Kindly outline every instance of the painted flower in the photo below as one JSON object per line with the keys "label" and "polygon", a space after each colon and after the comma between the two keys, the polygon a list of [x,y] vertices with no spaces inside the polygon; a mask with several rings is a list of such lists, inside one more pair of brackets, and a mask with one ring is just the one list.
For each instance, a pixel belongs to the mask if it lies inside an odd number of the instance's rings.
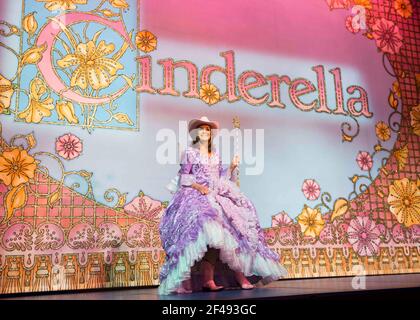
{"label": "painted flower", "polygon": [[317,200],[320,194],[320,187],[318,183],[315,180],[311,179],[307,179],[303,181],[302,189],[301,189],[305,197],[309,200]]}
{"label": "painted flower", "polygon": [[380,121],[376,124],[375,128],[376,134],[379,139],[383,141],[386,141],[390,139],[391,135],[391,131],[388,125],[383,122],[384,121]]}
{"label": "painted flower", "polygon": [[9,109],[11,103],[11,99],[13,95],[14,91],[14,90],[13,86],[10,81],[0,74],[0,113],[2,113],[7,109]]}
{"label": "painted flower", "polygon": [[395,150],[393,153],[397,161],[399,170],[402,170],[405,166],[407,162],[408,156],[408,146],[406,143],[404,146],[399,149]]}
{"label": "painted flower", "polygon": [[387,200],[390,206],[390,210],[394,215],[397,218],[398,222],[403,224],[408,227],[415,224],[420,224],[420,190],[417,185],[416,182],[412,182],[406,178],[402,178],[404,179],[393,181],[395,182],[389,186],[389,194]]}
{"label": "painted flower", "polygon": [[5,185],[15,187],[21,184],[25,183],[29,181],[29,179],[33,178],[36,167],[35,159],[28,154],[26,150],[22,150],[19,148],[13,148],[13,149],[4,151],[0,156],[0,180],[2,180]]}
{"label": "painted flower", "polygon": [[69,123],[73,123],[76,124],[79,122],[78,119],[75,114],[73,103],[72,103],[68,101],[58,101],[56,105],[56,109],[58,116],[58,120],[62,120],[66,119]]}
{"label": "painted flower", "polygon": [[114,7],[120,9],[127,9],[129,6],[127,2],[125,1],[127,0],[109,0],[109,3]]}
{"label": "painted flower", "polygon": [[272,227],[278,227],[289,226],[293,224],[293,220],[290,218],[286,212],[283,211],[273,216],[272,217]]}
{"label": "painted flower", "polygon": [[378,254],[380,242],[380,231],[374,222],[370,220],[368,216],[360,217],[360,216],[350,221],[349,227],[347,229],[347,235],[349,243],[350,243],[359,256],[373,256]]}
{"label": "painted flower", "polygon": [[45,4],[45,8],[50,11],[65,10],[72,10],[76,9],[76,5],[85,4],[87,3],[87,0],[36,0],[39,2],[44,2]]}
{"label": "painted flower", "polygon": [[29,104],[27,108],[18,114],[19,119],[24,119],[28,123],[39,123],[43,117],[49,117],[51,114],[51,112],[54,108],[53,101],[43,80],[39,78],[35,78],[31,81],[30,85]]}
{"label": "painted flower", "polygon": [[76,136],[72,134],[68,133],[56,139],[55,149],[58,154],[65,159],[70,160],[71,160],[79,156],[82,151],[83,147],[81,140]]}
{"label": "painted flower", "polygon": [[111,84],[117,71],[124,68],[116,59],[104,57],[106,56],[114,51],[116,47],[112,43],[107,45],[103,40],[97,45],[92,40],[85,43],[78,43],[75,54],[67,54],[64,58],[57,61],[58,66],[62,68],[67,68],[77,66],[76,70],[73,72],[70,85],[73,87],[77,86],[83,89],[87,89],[89,84],[94,90],[106,88]]}
{"label": "painted flower", "polygon": [[217,103],[220,99],[220,93],[218,89],[215,85],[211,84],[204,84],[200,89],[200,99],[201,99],[206,103],[210,105]]}
{"label": "painted flower", "polygon": [[394,24],[394,23],[383,18],[376,20],[376,22],[372,28],[373,33],[372,35],[376,42],[377,47],[382,51],[386,53],[394,54],[399,52],[400,48],[402,45],[402,37],[399,31],[398,26]]}
{"label": "painted flower", "polygon": [[367,171],[371,169],[373,164],[372,158],[371,157],[369,153],[365,151],[360,151],[357,156],[356,160],[361,170]]}
{"label": "painted flower", "polygon": [[325,222],[322,217],[321,213],[319,209],[313,209],[304,204],[304,208],[297,218],[297,221],[300,226],[302,232],[304,236],[308,236],[313,237],[319,236],[319,235],[323,228],[325,224]]}
{"label": "painted flower", "polygon": [[414,107],[413,108],[410,113],[411,121],[411,125],[413,129],[414,134],[418,136],[420,136],[420,104]]}
{"label": "painted flower", "polygon": [[412,6],[409,0],[395,0],[394,3],[394,7],[397,13],[404,18],[409,18],[412,14]]}
{"label": "painted flower", "polygon": [[137,46],[137,48],[146,53],[150,52],[155,50],[157,46],[157,40],[156,36],[152,33],[146,30],[144,30],[137,33],[135,41]]}

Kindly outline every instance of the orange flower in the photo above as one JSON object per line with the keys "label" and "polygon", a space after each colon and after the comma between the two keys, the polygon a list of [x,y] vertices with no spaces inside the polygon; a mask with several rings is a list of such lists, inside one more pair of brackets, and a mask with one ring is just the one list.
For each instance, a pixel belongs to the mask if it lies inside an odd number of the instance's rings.
{"label": "orange flower", "polygon": [[409,18],[412,14],[412,6],[409,0],[395,0],[394,3],[394,7],[397,13],[404,18]]}
{"label": "orange flower", "polygon": [[389,195],[387,201],[390,206],[390,210],[394,215],[397,218],[398,222],[403,224],[408,227],[414,224],[420,224],[420,189],[417,187],[416,182],[412,182],[406,178],[402,178],[404,179],[394,181],[393,185],[389,186]]}
{"label": "orange flower", "polygon": [[13,86],[9,80],[5,78],[0,74],[0,113],[3,113],[4,110],[9,108],[11,103],[11,98],[14,92]]}
{"label": "orange flower", "polygon": [[103,40],[97,45],[92,39],[86,43],[79,43],[74,54],[68,54],[57,62],[58,66],[61,68],[77,67],[73,73],[70,84],[72,87],[77,86],[84,90],[90,85],[93,89],[97,90],[106,88],[110,86],[118,70],[124,69],[124,66],[113,57],[108,58],[107,56],[115,50],[115,46],[113,43],[107,44]]}
{"label": "orange flower", "polygon": [[210,105],[217,103],[220,99],[220,94],[218,89],[215,85],[211,84],[204,84],[200,89],[200,99],[201,99],[206,103]]}
{"label": "orange flower", "polygon": [[139,49],[144,52],[147,53],[155,50],[157,46],[157,40],[156,36],[152,33],[146,30],[145,30],[138,32],[136,36],[136,44],[138,48]]}
{"label": "orange flower", "polygon": [[376,124],[375,128],[376,134],[379,139],[383,141],[385,141],[389,140],[391,135],[391,131],[388,125],[383,122],[384,121],[380,121]]}
{"label": "orange flower", "polygon": [[298,224],[300,225],[301,231],[305,237],[306,236],[315,237],[319,235],[323,228],[324,228],[325,222],[322,217],[321,213],[319,209],[313,209],[305,205],[302,211],[299,215],[297,219]]}
{"label": "orange flower", "polygon": [[34,174],[36,167],[35,159],[28,154],[26,150],[22,150],[19,148],[15,148],[11,150],[4,151],[0,157],[0,178],[4,183],[6,185],[14,187],[27,182],[34,177]]}

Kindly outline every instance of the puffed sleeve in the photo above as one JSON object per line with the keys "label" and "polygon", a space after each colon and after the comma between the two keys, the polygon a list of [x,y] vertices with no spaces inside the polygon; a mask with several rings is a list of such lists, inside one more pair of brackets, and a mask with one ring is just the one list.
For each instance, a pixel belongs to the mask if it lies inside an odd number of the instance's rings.
{"label": "puffed sleeve", "polygon": [[195,178],[194,174],[191,173],[193,163],[191,154],[187,149],[183,154],[180,165],[181,165],[181,167],[179,171],[180,180],[179,182],[181,186],[190,186],[195,182]]}

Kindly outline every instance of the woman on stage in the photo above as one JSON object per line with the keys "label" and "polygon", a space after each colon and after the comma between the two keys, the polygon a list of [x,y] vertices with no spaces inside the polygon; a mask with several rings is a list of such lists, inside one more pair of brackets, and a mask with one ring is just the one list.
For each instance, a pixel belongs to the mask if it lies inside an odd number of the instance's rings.
{"label": "woman on stage", "polygon": [[[263,285],[287,275],[286,269],[279,262],[279,256],[266,246],[263,232],[260,226],[254,205],[241,192],[235,183],[239,159],[235,156],[229,168],[224,167],[218,154],[212,147],[212,133],[219,128],[219,124],[204,117],[200,119],[194,119],[189,122],[189,133],[198,132],[191,147],[187,148],[182,156],[178,188],[165,211],[160,223],[160,234],[163,247],[166,253],[166,259],[160,274],[159,294],[182,293],[189,293],[196,290],[219,291],[225,287],[216,284],[214,274],[216,266],[224,264],[241,289],[254,289],[253,282],[260,280]],[[200,271],[198,280],[192,279],[192,268]]]}

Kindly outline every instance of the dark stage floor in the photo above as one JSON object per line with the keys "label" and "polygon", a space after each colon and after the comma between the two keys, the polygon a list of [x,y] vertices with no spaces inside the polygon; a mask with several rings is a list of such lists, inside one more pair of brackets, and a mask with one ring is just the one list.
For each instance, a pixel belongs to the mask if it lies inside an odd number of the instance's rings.
{"label": "dark stage floor", "polygon": [[214,299],[221,300],[255,299],[304,299],[318,297],[357,296],[363,296],[374,295],[378,297],[382,294],[393,294],[409,293],[410,296],[418,296],[420,302],[420,274],[407,274],[403,275],[394,275],[366,276],[365,289],[354,289],[352,286],[353,277],[342,277],[315,279],[306,279],[284,280],[273,282],[266,286],[253,289],[254,290],[226,290],[219,292],[207,293],[209,292],[199,292],[191,294],[162,296],[158,295],[157,287],[147,288],[136,288],[114,289],[79,292],[53,293],[44,293],[14,296],[6,296],[0,297],[3,300],[11,299],[26,300],[210,300]]}

